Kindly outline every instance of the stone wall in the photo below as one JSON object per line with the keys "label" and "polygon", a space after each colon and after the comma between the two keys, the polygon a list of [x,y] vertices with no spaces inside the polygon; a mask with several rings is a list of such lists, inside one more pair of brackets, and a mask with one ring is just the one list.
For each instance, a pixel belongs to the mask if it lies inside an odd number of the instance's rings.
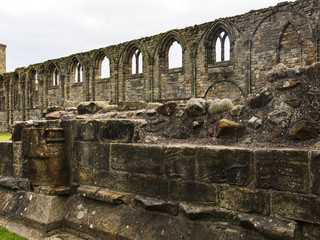
{"label": "stone wall", "polygon": [[310,149],[267,149],[196,145],[140,144],[136,143],[140,127],[144,123],[138,120],[74,120],[70,121],[43,121],[25,122],[15,125],[12,142],[1,143],[0,215],[8,221],[8,228],[18,222],[37,229],[47,236],[53,230],[62,229],[87,239],[123,238],[128,239],[295,239],[318,239],[320,235],[320,220],[319,151]]}
{"label": "stone wall", "polygon": [[[168,31],[168,32],[123,43],[44,62],[17,69],[15,72],[3,74],[0,79],[1,103],[1,114],[7,116],[2,118],[1,129],[5,130],[16,120],[27,120],[31,116],[40,119],[42,111],[51,105],[62,105],[67,101],[105,100],[115,103],[123,101],[150,101],[186,100],[192,97],[217,98],[229,98],[239,103],[245,102],[247,95],[264,87],[266,83],[265,73],[278,63],[283,63],[291,67],[295,65],[309,65],[319,60],[319,43],[320,39],[318,21],[320,13],[320,7],[318,1],[312,0],[298,0],[298,1],[281,3],[274,7],[253,11],[242,15],[221,19],[187,28]],[[168,61],[170,46],[177,41],[182,46],[182,67],[169,70]],[[132,59],[138,54],[142,55],[142,71],[132,74]],[[102,61],[106,56],[110,61],[110,77],[101,79]],[[216,44],[220,38],[224,46],[220,50]],[[76,76],[76,69],[80,66],[82,77]]]}

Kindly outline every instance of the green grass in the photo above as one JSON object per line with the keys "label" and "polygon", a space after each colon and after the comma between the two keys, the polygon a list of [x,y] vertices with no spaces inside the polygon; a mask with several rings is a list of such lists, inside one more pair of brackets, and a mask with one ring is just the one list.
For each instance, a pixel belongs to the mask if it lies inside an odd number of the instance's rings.
{"label": "green grass", "polygon": [[0,141],[7,141],[11,139],[12,134],[9,132],[0,132]]}
{"label": "green grass", "polygon": [[8,230],[2,227],[0,227],[0,240],[27,240],[27,239],[18,235],[14,233],[9,232]]}

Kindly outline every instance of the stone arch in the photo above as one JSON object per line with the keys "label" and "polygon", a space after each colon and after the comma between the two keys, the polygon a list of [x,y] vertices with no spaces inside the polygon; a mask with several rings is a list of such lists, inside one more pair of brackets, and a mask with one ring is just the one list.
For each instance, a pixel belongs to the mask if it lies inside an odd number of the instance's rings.
{"label": "stone arch", "polygon": [[[282,10],[277,10],[267,16],[259,22],[253,33],[251,43],[251,68],[250,81],[251,91],[255,89],[263,87],[267,82],[265,78],[266,73],[281,60],[280,52],[281,46],[281,40],[286,34],[287,27],[290,27],[292,33],[294,29],[300,36],[299,44],[302,44],[301,59],[301,65],[309,65],[313,63],[315,59],[315,45],[313,41],[313,31],[310,22],[306,16],[289,8],[286,11]],[[297,52],[299,47],[295,47],[293,51]],[[289,51],[286,56],[294,54]]]}
{"label": "stone arch", "polygon": [[[111,90],[115,88],[114,83],[114,77],[115,73],[113,71],[113,67],[114,61],[111,54],[110,53],[107,49],[103,49],[101,48],[94,54],[92,63],[93,69],[93,74],[90,89],[91,87],[92,99],[95,100],[102,101],[109,100],[107,101],[112,101],[112,93],[114,92]],[[107,77],[103,77],[102,74],[102,65],[106,58],[108,59],[109,67],[108,72],[109,70],[109,76]]]}
{"label": "stone arch", "polygon": [[105,49],[100,49],[94,54],[93,61],[93,66],[95,70],[95,78],[96,80],[101,79],[101,65],[105,57],[108,58],[109,62],[110,78],[111,76],[112,70],[111,65],[113,62],[112,55]]}
{"label": "stone arch", "polygon": [[186,42],[185,40],[179,32],[174,30],[167,33],[161,40],[158,49],[159,66],[162,71],[168,70],[169,66],[169,61],[168,56],[169,58],[169,52],[170,48],[174,42],[176,42],[181,45],[182,51],[182,67],[184,67],[184,54],[186,47]]}
{"label": "stone arch", "polygon": [[38,71],[33,67],[32,67],[28,69],[27,74],[26,89],[27,87],[26,98],[26,104],[30,109],[35,108],[38,104],[38,98],[39,86]]}
{"label": "stone arch", "polygon": [[[147,100],[149,85],[148,71],[148,67],[149,55],[146,46],[141,42],[136,41],[132,41],[125,46],[120,57],[119,65],[118,80],[116,88],[118,96],[115,97],[120,101],[129,101],[133,102],[138,101],[143,101]],[[136,57],[141,57],[137,67],[132,61],[135,61]],[[140,71],[131,71],[134,66],[136,70],[140,68]]]}
{"label": "stone arch", "polygon": [[50,61],[47,65],[46,69],[47,75],[47,81],[46,83],[48,88],[49,88],[61,85],[60,84],[60,76],[61,74],[60,67],[57,63]]}
{"label": "stone arch", "polygon": [[68,61],[67,70],[68,68],[69,82],[72,85],[78,83],[82,83],[84,80],[85,79],[84,74],[84,65],[78,56],[74,56]]}
{"label": "stone arch", "polygon": [[[145,72],[148,60],[147,60],[149,55],[146,49],[140,43],[136,42],[130,42],[126,47],[123,52],[122,56],[123,70],[123,74],[130,74],[128,75],[143,73]],[[136,73],[133,73],[132,68],[132,63],[133,57],[137,52],[138,50],[138,55],[141,57],[142,63],[141,69],[139,69],[143,71],[136,71]],[[139,63],[137,67],[138,69],[139,67]]]}
{"label": "stone arch", "polygon": [[20,110],[21,104],[20,105],[21,93],[20,85],[19,74],[16,72],[14,72],[12,78],[12,108],[15,110]]}
{"label": "stone arch", "polygon": [[[223,54],[221,53],[222,58],[221,61],[231,61],[233,60],[233,48],[235,40],[235,34],[231,27],[226,23],[221,21],[217,21],[219,22],[216,22],[210,27],[205,36],[204,46],[205,48],[206,62],[210,65],[215,64],[213,63],[218,62],[216,58],[217,52],[216,45],[217,47],[217,40],[221,39],[222,40],[221,51]],[[225,58],[226,50],[225,45],[229,40],[229,59],[227,60]],[[221,36],[223,32],[224,34],[225,35]]]}
{"label": "stone arch", "polygon": [[245,104],[246,98],[243,89],[233,82],[229,81],[225,80],[227,81],[219,81],[214,83],[206,90],[205,95],[204,97],[207,99],[212,100],[216,98],[223,99],[223,98],[227,98],[232,100],[234,104]]}
{"label": "stone arch", "polygon": [[277,63],[282,63],[288,66],[289,67],[293,67],[297,65],[301,65],[303,60],[303,54],[302,56],[303,46],[303,42],[300,35],[297,30],[297,29],[294,24],[289,21],[286,25],[285,24],[279,38],[277,57]]}

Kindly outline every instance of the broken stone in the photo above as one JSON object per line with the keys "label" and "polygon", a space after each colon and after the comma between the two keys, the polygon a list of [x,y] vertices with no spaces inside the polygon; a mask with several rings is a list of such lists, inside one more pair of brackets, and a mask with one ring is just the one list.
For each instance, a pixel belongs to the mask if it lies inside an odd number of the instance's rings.
{"label": "broken stone", "polygon": [[129,111],[142,109],[146,108],[147,104],[145,101],[140,101],[138,102],[120,102],[118,105],[120,111]]}
{"label": "broken stone", "polygon": [[213,219],[221,221],[221,220],[224,221],[231,220],[235,219],[235,215],[233,211],[226,210],[221,208],[206,206],[197,206],[183,203],[179,203],[179,208],[183,214],[184,215],[188,218],[192,220],[200,220]]}
{"label": "broken stone", "polygon": [[254,116],[248,121],[248,126],[254,129],[256,129],[260,127],[262,125],[263,121],[263,120],[258,118]]}
{"label": "broken stone", "polygon": [[82,185],[78,188],[77,192],[80,196],[89,198],[94,199],[94,197],[96,193],[99,189],[100,188],[88,185]]}
{"label": "broken stone", "polygon": [[315,130],[312,125],[312,123],[308,120],[303,120],[296,122],[289,131],[289,135],[294,139],[299,140],[305,140],[310,139],[316,137],[317,134]]}
{"label": "broken stone", "polygon": [[317,142],[314,146],[315,148],[320,149],[320,142]]}
{"label": "broken stone", "polygon": [[176,118],[182,118],[184,115],[184,111],[183,110],[179,110],[177,114],[176,113]]}
{"label": "broken stone", "polygon": [[245,109],[245,105],[237,105],[233,107],[230,112],[232,116],[240,116],[244,110]]}
{"label": "broken stone", "polygon": [[45,113],[47,114],[52,112],[61,111],[64,109],[60,106],[50,106],[46,111]]}
{"label": "broken stone", "polygon": [[173,115],[176,111],[177,107],[177,103],[172,101],[167,103],[166,103],[162,105],[156,109],[157,112],[162,115],[169,116]]}
{"label": "broken stone", "polygon": [[269,71],[267,72],[266,76],[267,80],[272,82],[273,81],[279,78],[287,77],[288,75],[289,68],[282,63],[279,63],[278,65],[274,67]]}
{"label": "broken stone", "polygon": [[219,100],[221,99],[216,99],[211,102],[211,103],[208,110],[209,114],[217,114],[225,112],[230,110],[233,109],[233,104],[231,100],[229,99],[225,99]]}
{"label": "broken stone", "polygon": [[145,141],[147,143],[158,143],[159,139],[158,137],[154,136],[146,136]]}
{"label": "broken stone", "polygon": [[120,192],[112,191],[108,189],[99,189],[95,194],[94,199],[100,201],[106,202],[113,205],[118,205],[129,202],[129,201],[132,196],[131,194],[122,193]]}
{"label": "broken stone", "polygon": [[301,75],[305,73],[307,69],[305,66],[295,66],[295,67],[290,69],[294,75]]}
{"label": "broken stone", "polygon": [[33,122],[31,121],[22,122],[18,121],[15,121],[13,125],[11,126],[12,132],[12,141],[21,141],[22,131],[24,128],[32,126]]}
{"label": "broken stone", "polygon": [[45,115],[45,119],[48,120],[53,120],[60,119],[62,116],[67,114],[67,112],[65,111],[54,111],[56,112],[51,112]]}
{"label": "broken stone", "polygon": [[271,101],[273,97],[272,98],[272,93],[268,91],[265,91],[261,93],[256,95],[249,99],[249,104],[250,108],[261,108],[265,106]]}
{"label": "broken stone", "polygon": [[188,100],[186,107],[186,111],[189,117],[195,117],[203,115],[206,113],[205,104],[206,106],[206,100],[201,98],[190,98],[192,99]]}
{"label": "broken stone", "polygon": [[151,102],[149,104],[148,102],[146,109],[156,109],[164,104],[160,103],[157,103]]}
{"label": "broken stone", "polygon": [[301,99],[300,99],[294,95],[289,95],[289,97],[288,95],[284,101],[286,104],[294,108],[296,108],[300,106],[301,104]]}
{"label": "broken stone", "polygon": [[11,178],[5,177],[7,178],[1,178],[0,181],[0,186],[3,187],[10,188],[16,190],[22,190],[29,191],[30,189],[30,181],[29,181],[25,179],[21,179]]}
{"label": "broken stone", "polygon": [[307,76],[312,79],[319,80],[320,80],[320,62],[318,62],[313,64],[308,68],[307,69]]}
{"label": "broken stone", "polygon": [[219,121],[216,126],[216,132],[215,136],[218,138],[231,138],[243,136],[245,132],[246,128],[243,124],[238,123],[227,119],[223,119]]}
{"label": "broken stone", "polygon": [[199,120],[197,121],[193,121],[192,123],[193,129],[195,129],[202,126],[204,123],[204,121],[203,120]]}
{"label": "broken stone", "polygon": [[155,116],[157,113],[158,112],[154,109],[149,109],[146,111],[146,115],[149,117]]}
{"label": "broken stone", "polygon": [[267,115],[268,120],[270,123],[275,125],[280,126],[283,128],[288,127],[289,122],[292,115],[292,113],[288,111],[280,110],[275,110],[271,112]]}
{"label": "broken stone", "polygon": [[283,83],[279,83],[275,85],[275,88],[278,90],[283,90],[296,87],[296,86],[300,84],[302,82],[298,82],[294,80],[296,79],[289,79],[289,80]]}
{"label": "broken stone", "polygon": [[293,221],[283,220],[278,219],[274,218],[258,216],[254,215],[244,214],[239,214],[238,217],[240,221],[240,225],[244,227],[253,229],[262,234],[273,239],[294,239],[297,226],[297,223]]}
{"label": "broken stone", "polygon": [[101,110],[108,107],[109,106],[109,102],[103,101],[92,101],[90,102],[82,102],[78,105],[77,110],[78,108],[78,114],[81,115],[88,114],[92,114],[96,113]]}
{"label": "broken stone", "polygon": [[75,114],[66,114],[68,115],[63,115],[60,119],[63,121],[71,120],[76,118],[77,115]]}
{"label": "broken stone", "polygon": [[145,197],[137,195],[134,199],[136,203],[140,204],[143,208],[147,210],[164,212],[169,213],[169,214],[174,216],[178,215],[178,204],[170,201],[164,201],[164,200],[147,197]]}
{"label": "broken stone", "polygon": [[118,105],[105,105],[102,109],[97,112],[102,113],[106,113],[114,111],[118,109]]}

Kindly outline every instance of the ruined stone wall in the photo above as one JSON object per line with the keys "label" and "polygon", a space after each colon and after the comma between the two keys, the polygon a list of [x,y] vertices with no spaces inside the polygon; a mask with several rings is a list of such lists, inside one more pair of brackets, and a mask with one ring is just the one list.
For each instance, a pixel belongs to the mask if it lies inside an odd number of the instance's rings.
{"label": "ruined stone wall", "polygon": [[[319,43],[320,39],[318,21],[320,13],[320,7],[318,1],[312,0],[299,0],[294,2],[285,2],[273,7],[254,11],[234,17],[225,18],[183,29],[172,30],[168,32],[123,43],[44,62],[23,68],[18,68],[15,72],[3,74],[0,79],[5,83],[0,88],[3,94],[1,111],[6,117],[1,119],[3,129],[12,124],[14,120],[26,120],[29,116],[25,113],[37,108],[39,113],[51,105],[62,105],[67,101],[73,101],[104,100],[116,103],[123,101],[151,101],[185,100],[192,97],[217,98],[230,98],[237,103],[244,103],[248,94],[263,88],[266,84],[265,73],[278,63],[283,63],[291,67],[295,65],[309,65],[319,60]],[[170,47],[175,42],[179,43],[182,49],[182,67],[169,69],[168,60]],[[109,58],[110,66],[110,76],[101,79],[102,62],[105,57]],[[132,71],[133,66],[133,56],[142,56],[141,65],[141,71]],[[81,69],[81,82],[75,75],[80,63]],[[221,50],[216,43],[221,42],[221,46]],[[41,118],[41,114],[36,117]]]}
{"label": "ruined stone wall", "polygon": [[0,44],[0,74],[6,73],[6,45]]}
{"label": "ruined stone wall", "polygon": [[320,235],[320,222],[319,151],[307,149],[261,149],[217,146],[152,144],[136,144],[139,129],[143,123],[137,120],[74,120],[65,122],[53,121],[36,121],[32,124],[27,122],[17,124],[13,133],[13,142],[0,143],[1,152],[0,165],[0,217],[7,217],[12,221],[21,222],[46,232],[60,228],[73,232],[80,236],[87,234],[85,239],[100,239],[122,237],[129,239],[178,239],[225,239],[231,240],[250,239],[268,240],[273,239],[317,239]]}

